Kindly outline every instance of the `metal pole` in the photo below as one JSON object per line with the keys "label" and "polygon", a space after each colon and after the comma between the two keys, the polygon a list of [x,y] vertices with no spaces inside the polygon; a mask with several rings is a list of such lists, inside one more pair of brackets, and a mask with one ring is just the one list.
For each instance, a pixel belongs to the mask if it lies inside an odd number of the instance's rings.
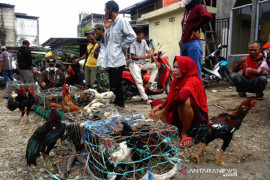
{"label": "metal pole", "polygon": [[256,30],[256,24],[257,14],[257,10],[258,0],[252,0],[252,7],[251,22],[251,26],[250,39],[251,43],[253,41],[255,41],[256,37],[255,38]]}

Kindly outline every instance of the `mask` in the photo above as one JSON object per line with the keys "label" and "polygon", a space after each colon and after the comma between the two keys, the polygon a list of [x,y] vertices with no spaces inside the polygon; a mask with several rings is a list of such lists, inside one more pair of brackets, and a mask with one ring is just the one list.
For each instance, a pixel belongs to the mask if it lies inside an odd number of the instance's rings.
{"label": "mask", "polygon": [[182,3],[186,6],[193,0],[182,0]]}
{"label": "mask", "polygon": [[49,67],[50,72],[51,71],[55,71],[55,67]]}

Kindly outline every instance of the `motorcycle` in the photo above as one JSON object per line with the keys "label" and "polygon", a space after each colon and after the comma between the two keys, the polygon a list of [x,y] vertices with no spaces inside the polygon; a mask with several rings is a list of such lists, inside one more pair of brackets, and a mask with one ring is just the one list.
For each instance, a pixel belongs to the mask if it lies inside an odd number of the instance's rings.
{"label": "motorcycle", "polygon": [[[169,64],[168,63],[168,56],[161,57],[165,54],[161,51],[157,51],[159,52],[154,54],[156,61],[161,64],[161,68],[159,70],[158,75],[158,79],[156,87],[156,90],[151,90],[144,87],[144,89],[147,95],[150,95],[161,94],[164,92],[169,93],[170,85],[173,78],[172,74],[172,70]],[[124,99],[130,99],[134,96],[139,95],[139,91],[138,90],[135,82],[130,72],[128,67],[125,67],[127,68],[123,71],[122,78],[122,87],[124,95]],[[148,80],[149,81],[151,73],[143,72],[142,77],[143,81],[143,85],[147,84]]]}
{"label": "motorcycle", "polygon": [[233,83],[230,77],[230,73],[227,66],[228,65],[228,61],[223,57],[220,56],[220,53],[222,49],[222,45],[220,44],[217,49],[217,50],[212,53],[205,58],[205,62],[206,63],[202,64],[202,80],[204,85],[207,86],[207,83],[212,82],[218,82],[221,80],[227,80],[232,86],[233,84]]}

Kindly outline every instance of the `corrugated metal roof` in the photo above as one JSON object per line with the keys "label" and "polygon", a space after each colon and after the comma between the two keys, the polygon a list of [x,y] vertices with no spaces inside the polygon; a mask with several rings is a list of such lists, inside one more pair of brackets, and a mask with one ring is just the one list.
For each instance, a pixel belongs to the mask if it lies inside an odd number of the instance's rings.
{"label": "corrugated metal roof", "polygon": [[67,45],[87,45],[88,41],[87,41],[86,37],[79,37],[75,38],[51,38],[47,40],[47,41],[42,44],[43,47],[48,46],[50,46],[52,50],[59,48],[60,46]]}
{"label": "corrugated metal roof", "polygon": [[139,7],[154,1],[156,0],[144,0],[142,1],[137,3],[121,10],[117,13],[121,14],[125,14],[123,13],[130,14],[132,10]]}

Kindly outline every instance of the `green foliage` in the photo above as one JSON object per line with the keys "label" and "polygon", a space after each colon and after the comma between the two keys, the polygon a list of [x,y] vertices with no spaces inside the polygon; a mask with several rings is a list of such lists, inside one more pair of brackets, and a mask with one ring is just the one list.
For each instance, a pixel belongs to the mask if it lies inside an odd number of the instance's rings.
{"label": "green foliage", "polygon": [[20,43],[22,43],[23,40],[25,40],[25,37],[19,37],[21,38],[17,41]]}
{"label": "green foliage", "polygon": [[81,30],[81,36],[84,36],[84,32],[85,33],[91,29],[91,28],[92,27],[88,26],[82,29]]}
{"label": "green foliage", "polygon": [[[32,54],[33,61],[36,63],[43,60],[44,58],[45,60],[45,56],[42,54]],[[42,47],[37,47],[37,50],[42,52],[46,52],[46,53],[50,51],[50,49],[46,49]]]}

